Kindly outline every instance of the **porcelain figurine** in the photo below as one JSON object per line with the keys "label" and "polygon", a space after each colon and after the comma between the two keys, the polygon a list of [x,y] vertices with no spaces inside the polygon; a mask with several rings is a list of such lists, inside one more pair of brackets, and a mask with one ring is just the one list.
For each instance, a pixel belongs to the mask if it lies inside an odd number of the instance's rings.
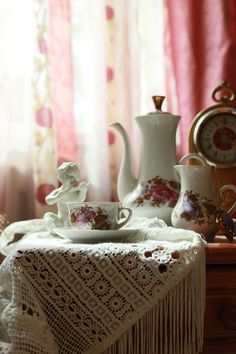
{"label": "porcelain figurine", "polygon": [[[212,171],[212,167],[207,164],[204,159],[199,156],[193,156],[196,154],[189,154],[182,159],[181,158],[180,164],[174,166],[174,168],[180,176],[181,187],[180,196],[176,205],[173,210],[171,218],[172,224],[174,227],[192,230],[204,235],[207,242],[210,242],[214,240],[215,235],[219,229],[219,222],[218,217],[221,213],[220,204],[220,195],[226,190],[232,189],[236,194],[236,186],[232,185],[225,185],[217,190],[215,185]],[[202,164],[196,165],[186,165],[182,163],[189,158],[194,158],[201,160]],[[230,217],[236,209],[236,200],[232,207],[225,213]]]}
{"label": "porcelain figurine", "polygon": [[[19,221],[10,224],[1,232],[0,239],[0,253],[7,255],[26,237],[28,237],[35,233],[41,232],[43,237],[44,233],[47,232],[47,237],[55,237],[55,234],[50,232],[53,228],[57,227],[70,226],[68,210],[66,202],[71,201],[76,201],[81,202],[85,200],[88,187],[88,183],[84,182],[79,183],[80,173],[78,166],[72,162],[64,162],[58,169],[58,178],[62,184],[59,188],[52,191],[46,198],[46,202],[50,205],[57,204],[58,213],[57,214],[50,212],[46,213],[43,218]],[[20,239],[16,238],[15,235],[23,235]]]}
{"label": "porcelain figurine", "polygon": [[171,213],[178,199],[179,195],[180,186],[176,179],[173,166],[177,163],[176,158],[176,132],[180,116],[161,111],[161,107],[164,97],[162,96],[154,96],[153,99],[155,105],[156,111],[143,116],[135,117],[140,130],[141,150],[141,156],[139,170],[139,174],[137,178],[134,177],[132,171],[132,151],[127,133],[120,123],[115,123],[111,126],[117,129],[123,138],[124,144],[124,151],[123,158],[118,177],[117,186],[117,192],[119,200],[125,205],[132,208],[133,216],[156,217],[165,221],[167,225],[171,225]]}
{"label": "porcelain figurine", "polygon": [[88,187],[88,182],[83,182],[79,183],[80,176],[80,172],[79,168],[77,164],[73,162],[65,162],[57,169],[57,175],[60,182],[62,183],[60,187],[52,191],[45,199],[48,205],[56,204],[58,210],[57,214],[50,212],[45,213],[44,219],[49,230],[60,227],[70,226],[68,209],[66,203],[75,201],[76,202],[83,202],[86,198],[87,191]]}

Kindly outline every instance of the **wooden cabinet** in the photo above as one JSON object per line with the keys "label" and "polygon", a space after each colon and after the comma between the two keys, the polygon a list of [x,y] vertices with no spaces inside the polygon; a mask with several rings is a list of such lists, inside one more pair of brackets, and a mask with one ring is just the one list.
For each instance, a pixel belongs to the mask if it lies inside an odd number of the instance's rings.
{"label": "wooden cabinet", "polygon": [[229,243],[224,236],[216,236],[215,242],[207,245],[206,250],[206,308],[205,315],[204,338],[204,345],[202,353],[207,354],[236,354],[236,241],[233,243]]}

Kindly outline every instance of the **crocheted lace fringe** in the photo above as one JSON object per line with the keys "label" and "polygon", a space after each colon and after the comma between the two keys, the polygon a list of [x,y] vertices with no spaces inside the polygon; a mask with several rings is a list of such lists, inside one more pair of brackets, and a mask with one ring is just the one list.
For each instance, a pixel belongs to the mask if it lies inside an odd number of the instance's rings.
{"label": "crocheted lace fringe", "polygon": [[[205,282],[202,276],[204,273],[205,262],[201,260],[198,266],[191,270],[189,274],[176,287],[171,289],[163,299],[159,301],[158,305],[148,312],[133,326],[127,331],[112,345],[106,350],[101,354],[141,354],[145,353],[150,354],[156,353],[161,354],[196,354],[200,352],[203,344],[203,321],[205,305]],[[193,280],[193,275],[196,280],[194,287]],[[200,293],[197,289],[201,289]]]}

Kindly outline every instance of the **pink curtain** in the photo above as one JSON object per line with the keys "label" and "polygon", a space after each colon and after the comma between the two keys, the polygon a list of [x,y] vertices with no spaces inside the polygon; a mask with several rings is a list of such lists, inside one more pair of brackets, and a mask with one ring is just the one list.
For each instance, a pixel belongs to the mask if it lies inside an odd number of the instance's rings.
{"label": "pink curtain", "polygon": [[49,26],[50,48],[49,55],[51,63],[51,79],[52,97],[54,117],[55,117],[54,122],[56,138],[56,144],[57,164],[60,165],[60,163],[66,160],[76,160],[76,136],[73,115],[73,73],[71,51],[71,32],[70,9],[70,0],[63,1],[53,0],[49,0],[50,8],[49,13],[50,15]]}
{"label": "pink curtain", "polygon": [[[215,103],[211,98],[211,94],[214,88],[223,80],[229,83],[236,89],[236,0],[173,0],[163,0],[167,11],[166,26],[165,50],[169,60],[167,62],[172,61],[173,71],[167,70],[167,83],[174,79],[169,75],[174,75],[175,79],[178,107],[178,111],[181,116],[180,130],[181,140],[180,154],[185,154],[188,150],[188,141],[187,137],[191,122],[197,112]],[[172,94],[168,91],[167,98]]]}

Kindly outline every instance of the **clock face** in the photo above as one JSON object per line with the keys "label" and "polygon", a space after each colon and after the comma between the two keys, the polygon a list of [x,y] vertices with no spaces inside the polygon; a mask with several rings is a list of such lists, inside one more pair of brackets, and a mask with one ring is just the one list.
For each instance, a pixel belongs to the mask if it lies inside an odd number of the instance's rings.
{"label": "clock face", "polygon": [[224,167],[236,165],[236,111],[230,110],[225,109],[218,112],[212,112],[202,116],[197,124],[195,128],[194,135],[194,141],[198,151],[203,155],[210,164],[217,165]]}

